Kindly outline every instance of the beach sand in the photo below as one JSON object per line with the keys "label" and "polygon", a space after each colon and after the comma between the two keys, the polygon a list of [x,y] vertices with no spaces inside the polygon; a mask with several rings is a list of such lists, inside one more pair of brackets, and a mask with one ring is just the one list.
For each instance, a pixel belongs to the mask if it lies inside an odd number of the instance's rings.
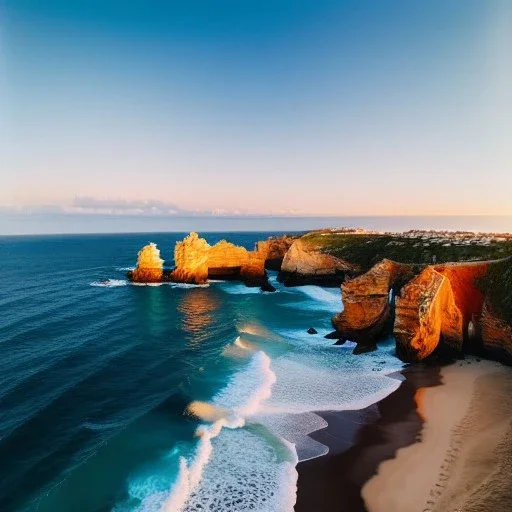
{"label": "beach sand", "polygon": [[512,508],[512,480],[510,476],[512,457],[512,369],[494,362],[468,358],[445,367],[417,365],[404,369],[401,373],[405,379],[397,390],[381,401],[363,410],[319,413],[329,423],[327,428],[313,433],[310,437],[330,447],[327,455],[299,463],[298,468],[297,512],[510,512]]}
{"label": "beach sand", "polygon": [[376,473],[380,463],[393,457],[398,449],[416,442],[424,421],[417,411],[416,400],[418,390],[441,385],[439,368],[422,365],[418,365],[406,369],[395,376],[404,381],[398,389],[379,402],[359,411],[318,412],[327,422],[329,426],[309,435],[330,448],[327,455],[299,463],[297,467],[298,474],[297,499],[295,510],[299,512],[361,512],[366,510],[361,494],[361,487]]}
{"label": "beach sand", "polygon": [[424,419],[420,442],[400,449],[394,458],[380,464],[377,475],[372,478],[363,486],[362,495],[367,509],[372,512],[510,512],[512,508],[512,482],[510,476],[510,464],[512,460],[512,370],[497,363],[472,358],[441,369],[441,377],[444,385],[420,390],[416,399],[419,413]]}

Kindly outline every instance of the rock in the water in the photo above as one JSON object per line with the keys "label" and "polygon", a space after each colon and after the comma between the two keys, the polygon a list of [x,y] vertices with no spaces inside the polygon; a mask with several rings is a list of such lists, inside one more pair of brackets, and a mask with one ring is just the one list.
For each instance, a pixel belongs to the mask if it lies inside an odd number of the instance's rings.
{"label": "rock in the water", "polygon": [[377,345],[374,343],[370,344],[358,343],[356,347],[354,349],[352,353],[355,355],[357,355],[370,352],[377,350]]}
{"label": "rock in the water", "polygon": [[275,292],[276,290],[276,289],[268,280],[260,286],[261,290],[265,292]]}
{"label": "rock in the water", "polygon": [[193,284],[202,284],[207,282],[208,276],[208,255],[211,247],[205,239],[199,237],[197,233],[192,232],[182,241],[176,243],[174,254],[175,263],[176,267],[172,273],[172,281]]}
{"label": "rock in the water", "polygon": [[201,284],[207,282],[208,278],[227,280],[238,280],[243,282],[248,286],[255,286],[265,287],[266,292],[276,290],[269,284],[265,269],[265,254],[255,251],[251,251],[223,240],[212,246],[207,243],[205,239],[200,238],[197,233],[191,233],[182,241],[176,243],[175,252],[175,259],[176,267],[172,273],[171,277],[173,281],[196,284]]}
{"label": "rock in the water", "polygon": [[158,283],[163,281],[163,261],[160,257],[160,252],[155,243],[151,243],[143,247],[140,251],[139,250],[136,268],[132,271],[128,272],[128,277],[131,281],[141,283]]}
{"label": "rock in the water", "polygon": [[404,279],[411,278],[413,274],[411,266],[384,259],[364,274],[344,282],[341,287],[344,310],[333,317],[332,322],[337,332],[359,343],[372,343],[381,335],[388,320],[390,313],[389,295],[392,288],[395,284],[404,281]]}
{"label": "rock in the water", "polygon": [[311,327],[307,331],[307,333],[313,335],[318,333],[317,330]]}
{"label": "rock in the water", "polygon": [[346,343],[347,339],[345,338],[339,338],[341,339],[337,339],[337,341],[333,344],[336,345],[342,345]]}
{"label": "rock in the water", "polygon": [[338,340],[342,338],[342,335],[336,331],[333,331],[324,336],[324,338]]}

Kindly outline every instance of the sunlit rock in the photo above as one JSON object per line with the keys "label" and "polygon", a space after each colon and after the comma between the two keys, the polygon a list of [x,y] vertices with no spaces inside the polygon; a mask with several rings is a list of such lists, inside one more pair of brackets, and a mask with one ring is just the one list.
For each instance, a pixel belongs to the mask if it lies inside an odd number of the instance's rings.
{"label": "sunlit rock", "polygon": [[134,282],[143,283],[157,283],[163,281],[163,261],[160,256],[160,251],[154,243],[150,243],[142,248],[138,253],[137,264],[136,268],[132,271],[128,273],[128,277]]}
{"label": "sunlit rock", "polygon": [[321,284],[335,286],[333,285],[340,285],[347,273],[357,272],[360,267],[320,251],[316,246],[301,239],[296,239],[292,244],[283,259],[279,276],[279,280],[288,286],[304,284]]}
{"label": "sunlit rock", "polygon": [[344,282],[341,287],[344,310],[332,318],[333,325],[339,337],[349,339],[358,343],[372,343],[381,335],[390,316],[390,290],[414,275],[411,266],[384,259],[364,274]]}

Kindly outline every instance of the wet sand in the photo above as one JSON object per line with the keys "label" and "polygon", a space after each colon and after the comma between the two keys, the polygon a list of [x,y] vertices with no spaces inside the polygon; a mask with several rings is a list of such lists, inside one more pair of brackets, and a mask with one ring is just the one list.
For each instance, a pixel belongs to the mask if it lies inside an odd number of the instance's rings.
{"label": "wet sand", "polygon": [[362,494],[369,512],[450,512],[454,511],[475,512],[510,512],[512,508],[512,484],[510,478],[510,464],[512,460],[512,370],[498,363],[471,359],[440,370],[444,386],[426,389],[418,408],[426,419],[421,434],[421,442],[399,450],[395,458],[381,464],[377,475],[363,487]]}
{"label": "wet sand", "polygon": [[417,365],[400,372],[405,380],[397,390],[381,401],[363,410],[319,413],[329,424],[327,428],[313,433],[310,437],[330,447],[327,455],[298,464],[297,512],[445,512],[449,511],[480,512],[509,512],[512,508],[512,481],[509,474],[512,461],[512,369],[494,362],[470,358],[445,367]]}
{"label": "wet sand", "polygon": [[319,413],[328,423],[328,427],[309,435],[314,439],[329,447],[329,453],[324,456],[299,463],[297,467],[298,473],[298,486],[295,510],[299,512],[357,512],[367,510],[361,495],[361,487],[376,473],[381,462],[393,457],[398,449],[416,442],[423,425],[423,419],[417,409],[417,400],[423,389],[441,385],[440,372],[439,367],[418,365],[403,370],[395,377],[405,379],[399,388],[387,397],[379,402],[359,411],[323,412]]}

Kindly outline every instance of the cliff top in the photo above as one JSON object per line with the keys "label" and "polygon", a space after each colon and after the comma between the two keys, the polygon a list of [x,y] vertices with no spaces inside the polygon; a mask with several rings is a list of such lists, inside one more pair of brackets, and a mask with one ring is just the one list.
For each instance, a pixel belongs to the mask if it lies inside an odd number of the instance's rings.
{"label": "cliff top", "polygon": [[314,246],[323,252],[351,262],[360,264],[363,268],[368,269],[381,260],[385,258],[404,263],[425,265],[425,264],[499,259],[512,255],[512,234],[481,233],[442,231],[409,231],[401,233],[380,232],[350,229],[312,231],[300,238],[305,242]]}

